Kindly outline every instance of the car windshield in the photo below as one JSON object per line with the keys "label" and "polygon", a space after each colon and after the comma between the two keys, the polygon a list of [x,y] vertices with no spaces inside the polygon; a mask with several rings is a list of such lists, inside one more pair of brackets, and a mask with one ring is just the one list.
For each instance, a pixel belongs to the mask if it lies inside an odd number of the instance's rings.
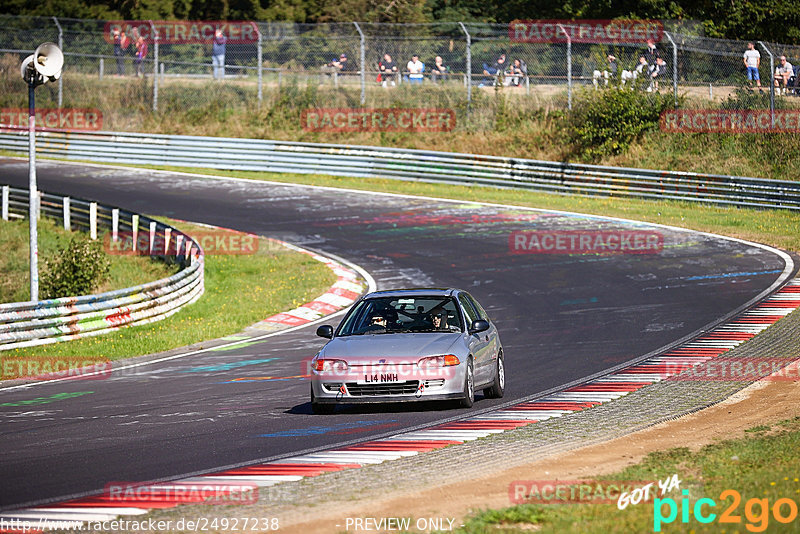
{"label": "car windshield", "polygon": [[417,332],[433,333],[438,332],[460,332],[462,328],[461,320],[455,300],[449,297],[423,296],[414,297],[379,297],[363,300],[350,312],[343,322],[337,335],[342,336],[373,334],[383,334]]}

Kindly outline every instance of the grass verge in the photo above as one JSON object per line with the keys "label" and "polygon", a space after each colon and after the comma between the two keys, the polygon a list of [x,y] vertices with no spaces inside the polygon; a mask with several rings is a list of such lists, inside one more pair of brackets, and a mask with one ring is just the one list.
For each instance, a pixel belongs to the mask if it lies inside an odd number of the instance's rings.
{"label": "grass verge", "polygon": [[[29,233],[27,220],[0,221],[0,249],[3,253],[0,257],[0,301],[5,303],[26,301],[30,298],[29,275]],[[96,288],[94,294],[134,286],[167,277],[177,271],[161,262],[142,257],[113,255],[105,254],[110,262],[110,272],[108,281]],[[65,247],[71,236],[80,233],[66,231],[53,219],[41,218],[38,224],[38,240],[40,273],[47,260],[56,254],[60,247]]]}
{"label": "grass verge", "polygon": [[[670,504],[645,502],[619,510],[616,502],[603,504],[580,503],[570,504],[521,504],[504,509],[483,511],[470,517],[456,532],[460,534],[543,532],[618,533],[637,532],[785,532],[796,531],[799,523],[796,503],[800,497],[800,417],[768,425],[760,425],[749,430],[746,438],[716,442],[692,453],[688,448],[676,448],[649,454],[643,461],[611,475],[601,477],[603,481],[664,481],[677,474],[680,481],[680,491],[676,488],[664,495],[663,500],[674,499],[677,515],[671,522],[655,521],[655,517],[670,517]],[[700,522],[695,514],[696,503],[702,498],[712,499],[715,505],[704,501],[700,510],[705,518],[716,515],[709,523]],[[682,514],[682,490],[688,490],[686,523]],[[793,519],[785,524],[776,519],[775,503],[779,503],[777,513],[780,517]],[[728,509],[730,522],[722,522],[723,512]]]}
{"label": "grass verge", "polygon": [[[148,325],[130,327],[105,335],[50,345],[2,352],[2,356],[9,359],[28,356],[102,357],[113,360],[163,351],[232,334],[273,314],[296,307],[320,295],[335,282],[335,275],[323,264],[306,255],[271,245],[267,240],[261,240],[255,255],[207,255],[205,265],[205,292],[202,298],[167,319]],[[184,223],[168,221],[172,225],[190,234],[194,231],[207,231],[207,229]]]}

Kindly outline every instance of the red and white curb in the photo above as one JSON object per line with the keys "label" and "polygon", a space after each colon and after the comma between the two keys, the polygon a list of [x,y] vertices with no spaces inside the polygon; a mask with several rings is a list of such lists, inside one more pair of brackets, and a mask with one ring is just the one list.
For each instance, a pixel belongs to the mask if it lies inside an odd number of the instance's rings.
{"label": "red and white curb", "polygon": [[367,290],[367,282],[362,280],[356,271],[330,258],[284,242],[274,241],[291,250],[309,255],[316,260],[325,264],[337,277],[337,281],[323,294],[312,301],[289,311],[279,313],[255,324],[252,328],[260,329],[267,328],[284,328],[288,326],[298,326],[311,322],[338,311],[349,306]]}
{"label": "red and white curb", "polygon": [[[72,500],[37,508],[28,508],[0,514],[0,518],[6,526],[12,520],[29,521],[29,530],[36,530],[36,521],[106,521],[122,516],[142,515],[153,509],[174,507],[179,505],[206,502],[200,496],[202,488],[214,488],[218,496],[246,485],[266,487],[285,482],[402,458],[469,441],[583,410],[621,397],[646,386],[682,372],[716,357],[745,342],[800,307],[800,278],[795,278],[783,288],[765,300],[722,325],[679,347],[617,372],[533,401],[520,403],[497,411],[385,438],[251,466],[237,468],[150,486],[147,501],[135,496],[125,499],[104,494]],[[197,489],[194,493],[185,491],[187,487]],[[1,532],[14,531],[7,528]]]}

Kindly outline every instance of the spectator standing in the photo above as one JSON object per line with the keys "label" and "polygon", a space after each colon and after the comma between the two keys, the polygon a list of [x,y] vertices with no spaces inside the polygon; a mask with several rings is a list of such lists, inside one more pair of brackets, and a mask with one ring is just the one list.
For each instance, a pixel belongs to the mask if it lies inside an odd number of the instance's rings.
{"label": "spectator standing", "polygon": [[146,56],[148,51],[148,47],[146,42],[144,38],[137,32],[134,34],[136,35],[135,48],[135,57],[134,61],[136,68],[136,73],[137,77],[142,77],[143,75],[144,60]]}
{"label": "spectator standing", "polygon": [[398,68],[396,64],[389,53],[385,53],[379,65],[379,69],[381,78],[381,83],[383,87],[394,86],[396,85],[395,79],[398,71]]}
{"label": "spectator standing", "polygon": [[227,39],[220,28],[217,28],[212,43],[212,57],[213,75],[214,79],[224,79],[225,73],[225,60]]}
{"label": "spectator standing", "polygon": [[442,78],[444,79],[449,69],[448,67],[444,65],[443,60],[441,56],[436,56],[434,64],[431,70],[431,79],[433,83],[437,83],[438,78]]}
{"label": "spectator standing", "polygon": [[746,68],[747,78],[750,85],[752,86],[752,81],[756,81],[757,86],[760,88],[761,86],[759,70],[761,57],[760,52],[756,50],[753,42],[749,42],[746,50],[743,55],[743,61]]}
{"label": "spectator standing", "polygon": [[[125,73],[124,58],[125,51],[128,47],[130,43],[130,40],[125,33],[119,29],[114,29],[112,33],[113,39],[113,53],[116,59],[117,69],[117,75],[122,77]],[[137,32],[135,28],[133,32]]]}
{"label": "spectator standing", "polygon": [[407,67],[409,83],[414,84],[422,84],[423,78],[424,64],[419,60],[419,56],[415,54],[412,57],[411,61],[408,62]]}
{"label": "spectator standing", "polygon": [[643,55],[645,58],[647,65],[652,69],[657,63],[657,59],[661,57],[660,52],[656,47],[655,42],[651,39],[647,39],[647,48]]}
{"label": "spectator standing", "polygon": [[[775,75],[775,85],[778,89],[778,94],[786,94],[789,80],[794,74],[793,65],[787,61],[786,56],[782,55],[779,60],[779,64],[776,68]],[[784,87],[781,89],[781,85]]]}
{"label": "spectator standing", "polygon": [[650,84],[646,92],[657,92],[659,88],[659,84],[658,77],[665,73],[666,69],[666,63],[661,57],[657,57],[656,64],[650,67],[649,70]]}

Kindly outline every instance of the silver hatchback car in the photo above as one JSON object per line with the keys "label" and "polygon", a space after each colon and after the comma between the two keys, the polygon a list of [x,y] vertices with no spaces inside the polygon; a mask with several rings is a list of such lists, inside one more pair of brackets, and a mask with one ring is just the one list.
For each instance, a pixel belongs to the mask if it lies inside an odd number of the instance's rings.
{"label": "silver hatchback car", "polygon": [[335,331],[331,325],[318,326],[317,335],[330,340],[311,361],[311,404],[314,413],[332,413],[337,404],[458,400],[462,407],[472,407],[476,388],[483,388],[484,396],[498,398],[504,395],[505,378],[503,352],[498,332],[481,305],[464,290],[451,289],[414,289],[379,291],[365,295],[355,303]]}

